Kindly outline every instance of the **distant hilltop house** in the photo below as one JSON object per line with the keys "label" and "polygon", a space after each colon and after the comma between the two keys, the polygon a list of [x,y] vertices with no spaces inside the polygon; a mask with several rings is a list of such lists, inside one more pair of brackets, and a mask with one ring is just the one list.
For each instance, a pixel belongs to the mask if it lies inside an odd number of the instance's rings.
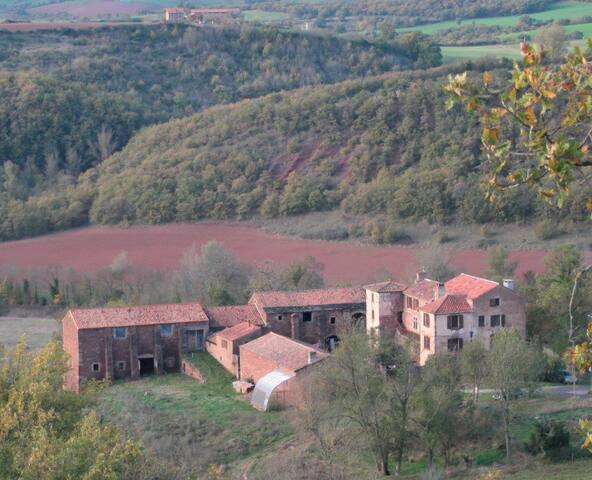
{"label": "distant hilltop house", "polygon": [[225,24],[233,22],[241,13],[241,8],[197,8],[193,9],[176,7],[174,8],[164,8],[164,19],[165,23],[172,23],[189,22],[197,25],[216,24]]}
{"label": "distant hilltop house", "polygon": [[93,379],[132,379],[145,375],[184,371],[184,357],[194,352],[207,352],[240,381],[255,383],[251,401],[257,408],[266,409],[271,398],[281,404],[290,405],[299,403],[301,382],[338,345],[340,332],[355,324],[374,336],[386,336],[393,339],[412,338],[419,346],[418,364],[423,365],[430,355],[440,352],[459,352],[466,343],[478,338],[489,349],[492,336],[501,328],[514,327],[525,335],[525,313],[523,301],[515,291],[511,280],[504,280],[502,284],[465,274],[458,275],[444,284],[431,280],[421,271],[414,284],[408,285],[391,281],[353,288],[333,288],[292,292],[255,292],[246,305],[205,308],[197,303],[85,309],[71,309],[63,319],[63,347],[70,357],[70,369],[66,377],[66,388],[77,391],[84,382]]}

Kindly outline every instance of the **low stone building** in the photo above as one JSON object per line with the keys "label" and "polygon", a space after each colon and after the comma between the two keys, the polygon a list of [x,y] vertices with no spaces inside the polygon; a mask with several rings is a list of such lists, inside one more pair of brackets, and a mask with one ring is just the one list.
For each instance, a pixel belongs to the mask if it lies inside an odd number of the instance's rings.
{"label": "low stone building", "polygon": [[367,315],[371,320],[368,324],[368,332],[374,334],[386,334],[391,335],[395,332],[416,338],[419,344],[419,364],[424,365],[430,355],[440,352],[454,352],[462,350],[463,346],[474,339],[479,339],[486,348],[490,348],[491,339],[500,328],[509,327],[516,328],[524,337],[526,328],[526,319],[524,302],[514,289],[514,282],[506,279],[502,284],[486,279],[466,274],[461,274],[444,283],[428,279],[425,272],[419,272],[414,284],[406,286],[392,282],[386,282],[367,286]]}
{"label": "low stone building", "polygon": [[324,349],[332,350],[337,342],[340,329],[356,323],[365,328],[366,314],[366,302],[364,288],[343,288],[325,289],[291,292],[255,292],[249,301],[257,310],[265,325],[265,329],[293,339],[317,345]]}
{"label": "low stone building", "polygon": [[66,387],[77,392],[86,380],[138,378],[142,375],[179,371],[183,352],[204,351],[204,342],[208,332],[209,320],[201,306],[196,303],[169,305],[151,305],[132,307],[118,307],[95,309],[69,309],[62,322],[64,349],[70,358],[70,368],[66,376]]}
{"label": "low stone building", "polygon": [[302,386],[313,366],[328,357],[328,353],[324,352],[304,343],[271,332],[257,339],[240,346],[240,379],[256,384],[252,396],[252,403],[257,408],[265,410],[271,398],[276,403],[283,406],[298,404],[302,398]]}

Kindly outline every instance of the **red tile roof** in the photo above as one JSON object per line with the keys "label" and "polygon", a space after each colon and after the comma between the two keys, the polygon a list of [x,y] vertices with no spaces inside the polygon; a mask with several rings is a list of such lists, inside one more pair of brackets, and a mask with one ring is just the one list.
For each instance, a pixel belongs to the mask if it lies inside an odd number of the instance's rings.
{"label": "red tile roof", "polygon": [[167,304],[126,307],[93,308],[85,309],[71,309],[69,312],[77,329],[106,328],[124,326],[188,323],[208,323],[208,319],[201,305],[197,303],[188,303],[186,304]]}
{"label": "red tile roof", "polygon": [[165,12],[166,12],[170,14],[180,13],[184,13],[184,9],[175,7],[164,8]]}
{"label": "red tile roof", "polygon": [[498,286],[498,283],[490,280],[462,273],[455,277],[445,283],[446,292],[451,294],[464,295],[471,299],[477,298]]}
{"label": "red tile roof", "polygon": [[418,282],[410,286],[405,290],[405,294],[412,297],[424,300],[433,300],[436,296],[438,290],[439,282],[430,279],[426,279]]}
{"label": "red tile roof", "polygon": [[443,298],[436,300],[421,307],[421,311],[432,314],[442,314],[465,313],[471,312],[472,308],[464,296],[456,295],[445,295]]}
{"label": "red tile roof", "polygon": [[344,304],[361,304],[365,303],[365,292],[363,288],[359,287],[353,288],[340,288],[297,291],[292,292],[282,291],[257,292],[252,295],[249,304],[255,305],[258,309],[288,307],[325,306]]}
{"label": "red tile roof", "polygon": [[243,322],[230,327],[225,329],[217,333],[218,336],[227,340],[233,341],[258,332],[262,329],[260,327],[247,322]]}
{"label": "red tile roof", "polygon": [[407,287],[407,285],[393,281],[386,281],[367,285],[363,288],[378,293],[383,293],[400,292],[404,291]]}
{"label": "red tile roof", "polygon": [[324,359],[330,355],[313,347],[286,337],[271,332],[265,335],[245,344],[240,347],[241,351],[244,349],[251,351],[263,358],[267,359],[275,363],[275,368],[282,368],[293,371],[296,371],[307,366],[309,357],[309,352],[315,352],[317,360]]}
{"label": "red tile roof", "polygon": [[207,307],[205,311],[210,320],[210,326],[214,328],[219,327],[231,327],[240,323],[245,322],[257,325],[262,325],[263,321],[255,306],[251,305],[241,305],[239,306]]}

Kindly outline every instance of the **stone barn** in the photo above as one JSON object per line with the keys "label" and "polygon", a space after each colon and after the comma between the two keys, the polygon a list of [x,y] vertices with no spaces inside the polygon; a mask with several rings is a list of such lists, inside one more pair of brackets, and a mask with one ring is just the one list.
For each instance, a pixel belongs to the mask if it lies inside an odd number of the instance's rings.
{"label": "stone barn", "polygon": [[267,331],[271,331],[292,339],[316,345],[323,349],[332,350],[338,340],[338,335],[341,330],[355,324],[365,329],[366,315],[366,295],[363,288],[335,288],[290,292],[255,292],[248,302],[256,308],[264,323]]}
{"label": "stone barn", "polygon": [[183,353],[199,351],[203,351],[208,330],[209,319],[200,304],[194,303],[169,305],[153,305],[88,309],[70,309],[63,319],[63,341],[64,349],[70,358],[70,368],[66,377],[66,387],[76,392],[86,380],[120,379],[135,378],[145,375],[179,371]]}

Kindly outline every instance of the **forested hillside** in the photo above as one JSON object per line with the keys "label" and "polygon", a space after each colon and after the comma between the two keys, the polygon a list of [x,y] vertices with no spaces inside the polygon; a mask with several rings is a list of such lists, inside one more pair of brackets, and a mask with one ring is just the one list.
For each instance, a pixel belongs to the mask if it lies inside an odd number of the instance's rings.
{"label": "forested hillside", "polygon": [[[386,214],[392,218],[426,219],[433,222],[459,220],[467,222],[516,221],[554,213],[527,191],[517,189],[508,193],[494,206],[486,202],[480,187],[480,131],[474,120],[461,109],[446,112],[442,86],[446,74],[452,66],[427,73],[390,75],[329,86],[311,87],[210,109],[192,116],[145,129],[133,138],[123,150],[81,176],[77,186],[68,186],[26,201],[9,203],[2,215],[2,234],[6,239],[90,221],[94,223],[158,223],[212,218],[216,219],[243,218],[260,213],[266,216],[286,215],[339,208],[352,213]],[[561,214],[575,220],[585,218],[585,192],[578,191]],[[64,182],[64,175],[57,175],[56,183]]]}
{"label": "forested hillside", "polygon": [[22,186],[18,199],[33,194],[40,185],[37,176],[59,169],[74,176],[125,145],[133,132],[141,126],[191,114],[205,107],[312,84],[328,83],[417,66],[437,65],[441,60],[439,49],[426,42],[424,36],[410,35],[395,42],[376,44],[338,39],[333,37],[281,32],[276,29],[200,29],[187,26],[133,26],[80,31],[69,30],[22,33],[0,33],[0,166],[9,160],[18,167]]}

